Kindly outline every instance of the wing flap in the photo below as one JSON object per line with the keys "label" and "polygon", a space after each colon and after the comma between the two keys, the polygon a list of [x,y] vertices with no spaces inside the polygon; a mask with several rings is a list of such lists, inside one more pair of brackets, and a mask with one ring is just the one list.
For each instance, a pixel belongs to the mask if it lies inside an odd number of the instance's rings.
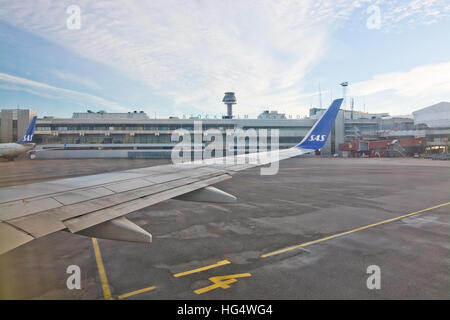
{"label": "wing flap", "polygon": [[25,216],[33,214],[39,212],[55,208],[63,206],[62,204],[52,198],[45,198],[41,199],[31,200],[16,201],[12,203],[0,204],[0,220],[6,221],[14,218],[20,216]]}
{"label": "wing flap", "polygon": [[57,215],[51,214],[47,212],[43,214],[39,214],[15,219],[8,221],[8,224],[12,225],[20,229],[25,231],[29,234],[36,238],[38,238],[57,231],[64,230],[66,227]]}
{"label": "wing flap", "polygon": [[33,237],[5,223],[0,222],[0,254],[2,254],[17,247],[30,241],[34,239]]}
{"label": "wing flap", "polygon": [[156,203],[161,202],[198,189],[229,179],[231,176],[227,174],[226,174],[186,184],[154,194],[140,198],[112,207],[100,210],[64,221],[64,223],[70,231],[74,233],[93,226],[125,215],[152,205]]}

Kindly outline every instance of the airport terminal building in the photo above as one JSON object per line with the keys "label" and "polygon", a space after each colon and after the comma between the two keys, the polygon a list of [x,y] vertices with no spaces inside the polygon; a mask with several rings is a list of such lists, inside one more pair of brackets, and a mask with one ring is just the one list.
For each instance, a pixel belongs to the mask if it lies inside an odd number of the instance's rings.
{"label": "airport terminal building", "polygon": [[[289,119],[275,111],[265,111],[256,119],[235,119],[231,113],[221,119],[205,119],[195,118],[181,119],[174,117],[166,119],[152,119],[143,111],[125,113],[89,112],[74,113],[71,118],[58,118],[46,116],[37,120],[34,140],[37,144],[36,150],[48,150],[44,152],[35,152],[35,158],[170,158],[172,148],[179,142],[171,139],[173,132],[178,129],[187,130],[191,135],[191,141],[194,141],[194,134],[200,134],[203,138],[201,143],[203,147],[209,143],[205,131],[215,129],[222,133],[224,142],[232,129],[254,130],[267,129],[269,138],[272,130],[276,129],[279,133],[279,145],[280,149],[292,147],[302,139],[324,111],[320,108],[311,108],[309,117],[298,119]],[[369,152],[370,141],[390,140],[412,138],[424,138],[413,150],[422,153],[441,153],[448,152],[450,133],[450,103],[443,102],[417,111],[410,117],[391,117],[385,113],[374,114],[344,110],[340,111],[326,145],[320,152],[324,155],[357,156],[364,153],[370,156],[376,153]],[[4,109],[1,113],[0,131],[2,142],[14,141],[36,112],[32,110]],[[272,149],[270,137],[267,148]],[[202,132],[198,132],[200,122]]]}
{"label": "airport terminal building", "polygon": [[[71,119],[61,119],[46,117],[38,120],[35,133],[35,142],[39,144],[41,148],[54,148],[66,143],[65,150],[57,150],[38,154],[47,157],[107,157],[130,158],[169,158],[172,148],[177,144],[179,140],[172,141],[172,134],[179,129],[187,130],[191,135],[191,141],[194,141],[194,135],[202,137],[203,148],[208,142],[206,135],[208,129],[218,130],[222,135],[223,142],[227,141],[227,137],[232,131],[240,129],[245,130],[253,129],[257,132],[262,129],[267,130],[268,140],[268,149],[271,149],[271,131],[277,128],[279,135],[278,142],[280,148],[288,148],[299,142],[306,134],[318,118],[296,119],[201,119],[197,118],[183,119],[174,118],[166,119],[151,119],[143,112],[122,113],[89,112],[85,113],[74,113]],[[343,139],[344,130],[341,120],[336,126],[323,152],[329,154],[336,153],[336,143]]]}

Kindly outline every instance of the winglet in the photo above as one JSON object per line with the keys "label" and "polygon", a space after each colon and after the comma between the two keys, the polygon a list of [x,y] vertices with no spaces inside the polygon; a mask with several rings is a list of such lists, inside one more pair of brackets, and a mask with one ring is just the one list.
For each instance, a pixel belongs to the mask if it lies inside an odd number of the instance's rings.
{"label": "winglet", "polygon": [[323,114],[310,130],[301,142],[294,147],[301,149],[317,150],[322,148],[325,144],[330,133],[342,103],[343,98],[334,100],[330,106]]}
{"label": "winglet", "polygon": [[31,121],[23,137],[16,142],[21,143],[31,143],[33,138],[33,135],[35,127],[37,116],[34,116]]}

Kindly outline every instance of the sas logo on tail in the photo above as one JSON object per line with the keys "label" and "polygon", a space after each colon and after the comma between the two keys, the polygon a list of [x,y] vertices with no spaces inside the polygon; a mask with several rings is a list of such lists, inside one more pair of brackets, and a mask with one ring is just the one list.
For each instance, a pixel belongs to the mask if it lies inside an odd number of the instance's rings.
{"label": "sas logo on tail", "polygon": [[326,135],[311,135],[308,141],[318,141],[322,142],[326,140]]}
{"label": "sas logo on tail", "polygon": [[24,135],[23,140],[27,142],[31,142],[33,138],[33,135]]}

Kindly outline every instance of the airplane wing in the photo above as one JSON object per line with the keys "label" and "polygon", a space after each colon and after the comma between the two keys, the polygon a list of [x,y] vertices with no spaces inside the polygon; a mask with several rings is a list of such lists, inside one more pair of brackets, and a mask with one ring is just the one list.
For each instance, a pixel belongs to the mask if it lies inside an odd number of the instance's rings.
{"label": "airplane wing", "polygon": [[63,150],[67,149],[67,145],[66,143],[61,147],[56,147],[41,149],[34,149],[27,152],[28,153],[34,153],[32,154],[36,153],[50,151],[59,150]]}
{"label": "airplane wing", "polygon": [[36,154],[41,152],[45,152],[59,150],[63,150],[67,149],[67,145],[66,143],[61,147],[56,147],[41,149],[32,149],[26,152],[30,155],[30,159],[32,159],[32,160],[36,158]]}
{"label": "airplane wing", "polygon": [[165,165],[49,181],[5,188],[0,188],[0,254],[4,253],[32,240],[62,230],[93,237],[127,241],[151,242],[152,238],[151,234],[125,218],[126,215],[135,211],[169,199],[175,199],[191,201],[222,202],[234,202],[236,197],[211,186],[214,184],[228,179],[234,174],[242,170],[289,158],[314,151],[323,147],[329,135],[342,102],[342,98],[334,101],[299,144],[289,149],[196,161],[180,164]]}

